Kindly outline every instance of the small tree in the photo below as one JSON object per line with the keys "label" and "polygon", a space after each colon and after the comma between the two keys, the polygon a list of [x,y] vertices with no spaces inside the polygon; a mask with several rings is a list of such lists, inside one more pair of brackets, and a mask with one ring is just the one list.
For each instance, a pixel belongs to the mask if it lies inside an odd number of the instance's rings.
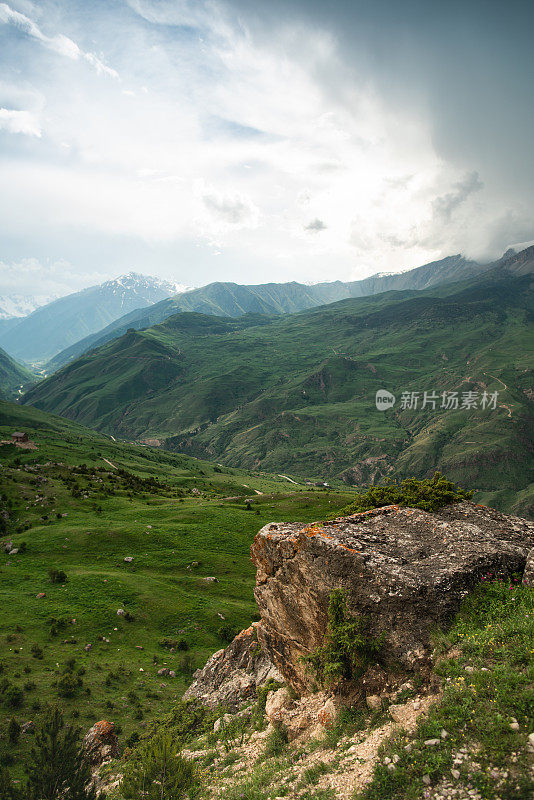
{"label": "small tree", "polygon": [[121,785],[121,792],[126,800],[180,800],[198,780],[196,769],[193,763],[181,756],[179,743],[169,731],[163,730],[156,733],[149,739],[143,742],[134,752],[127,766]]}
{"label": "small tree", "polygon": [[10,721],[8,727],[8,734],[9,742],[14,745],[18,743],[21,731],[21,727],[17,720],[13,717]]}
{"label": "small tree", "polygon": [[27,771],[28,776],[27,793],[28,800],[83,800],[97,800],[96,790],[90,786],[91,772],[90,765],[80,744],[80,731],[70,726],[66,727],[60,710],[56,708],[47,715],[40,727],[36,730],[35,741]]}
{"label": "small tree", "polygon": [[4,767],[0,766],[0,796],[1,800],[22,800],[22,797],[19,791],[13,785],[9,772]]}

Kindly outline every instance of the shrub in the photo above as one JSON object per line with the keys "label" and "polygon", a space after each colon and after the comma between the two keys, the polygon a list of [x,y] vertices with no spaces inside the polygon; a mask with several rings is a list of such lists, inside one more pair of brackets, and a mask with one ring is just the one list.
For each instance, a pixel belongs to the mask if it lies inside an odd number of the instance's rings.
{"label": "shrub", "polygon": [[17,720],[13,717],[10,721],[8,727],[8,739],[11,744],[17,744],[19,740],[21,729],[21,727]]}
{"label": "shrub", "polygon": [[47,715],[41,726],[36,730],[35,741],[28,767],[28,798],[42,800],[57,800],[58,796],[66,800],[97,800],[96,790],[91,787],[91,766],[85,759],[84,752],[80,745],[80,731],[71,727],[65,727],[62,713],[58,708]]}
{"label": "shrub", "polygon": [[67,580],[67,575],[63,570],[52,568],[48,572],[51,583],[56,584],[61,583],[65,583]]}
{"label": "shrub", "polygon": [[178,741],[169,731],[161,730],[145,741],[133,752],[125,770],[121,786],[122,796],[128,800],[179,800],[199,781],[195,765],[181,755]]}
{"label": "shrub", "polygon": [[220,626],[217,631],[217,634],[224,644],[229,644],[233,640],[239,631],[236,627],[226,623]]}
{"label": "shrub", "polygon": [[57,687],[58,695],[63,698],[70,698],[74,696],[77,690],[82,684],[82,679],[78,677],[71,672],[67,672],[60,677],[57,683]]}
{"label": "shrub", "polygon": [[275,726],[272,732],[267,735],[264,753],[264,758],[276,757],[282,754],[286,748],[288,743],[288,736],[287,729],[281,724]]}
{"label": "shrub", "polygon": [[449,504],[471,499],[474,492],[461,489],[436,471],[432,479],[419,480],[415,478],[410,478],[403,481],[399,485],[386,483],[382,486],[371,487],[364,493],[357,495],[355,500],[339,514],[351,514],[365,511],[389,505],[396,505],[404,507],[417,508],[427,511],[436,511]]}
{"label": "shrub", "polygon": [[348,616],[347,611],[345,593],[341,590],[335,590],[330,597],[328,612],[328,624],[323,645],[302,660],[314,669],[321,684],[328,686],[340,680],[357,680],[363,673],[371,661],[376,660],[380,652],[381,641],[372,639],[367,636],[365,630],[365,620]]}

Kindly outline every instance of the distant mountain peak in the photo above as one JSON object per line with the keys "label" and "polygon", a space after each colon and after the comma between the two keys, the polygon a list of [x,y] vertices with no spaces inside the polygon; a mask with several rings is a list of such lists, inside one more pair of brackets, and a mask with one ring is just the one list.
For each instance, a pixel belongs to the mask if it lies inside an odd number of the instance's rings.
{"label": "distant mountain peak", "polygon": [[131,271],[125,274],[109,280],[101,284],[101,288],[106,291],[123,288],[131,291],[152,289],[168,292],[169,296],[185,292],[193,288],[180,283],[159,278],[155,276],[147,275],[133,271]]}

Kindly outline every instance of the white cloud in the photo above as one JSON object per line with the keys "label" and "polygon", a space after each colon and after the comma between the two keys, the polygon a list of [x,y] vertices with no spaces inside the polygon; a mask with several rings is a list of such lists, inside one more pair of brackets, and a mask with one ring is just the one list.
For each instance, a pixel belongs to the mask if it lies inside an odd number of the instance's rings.
{"label": "white cloud", "polygon": [[10,133],[22,133],[30,136],[41,137],[41,128],[38,121],[35,116],[31,111],[0,108],[0,130],[4,130]]}
{"label": "white cloud", "polygon": [[[335,39],[324,31],[282,21],[258,38],[220,2],[164,0],[129,0],[128,4],[103,4],[105,11],[85,12],[76,28],[76,13],[61,14],[61,5],[42,0],[38,18],[29,5],[24,14],[0,2],[0,20],[65,58],[52,70],[39,70],[39,57],[21,76],[27,95],[0,94],[7,117],[0,112],[0,127],[29,135],[22,143],[29,149],[13,158],[6,151],[0,164],[0,234],[23,241],[24,254],[45,254],[51,232],[74,247],[81,233],[87,242],[92,235],[100,261],[102,237],[149,243],[153,257],[169,264],[188,248],[195,283],[217,278],[238,279],[236,264],[248,266],[247,280],[286,279],[312,280],[361,277],[372,272],[405,268],[460,250],[478,254],[499,251],[511,230],[516,240],[531,238],[526,211],[501,193],[476,166],[457,168],[436,153],[430,119],[408,107],[394,110],[367,79],[348,71]],[[109,53],[117,72],[111,70],[93,50]],[[120,81],[98,81],[98,73],[122,77]],[[91,70],[76,69],[75,62],[90,64]]]}
{"label": "white cloud", "polygon": [[0,3],[0,22],[13,26],[58,54],[74,60],[83,59],[89,63],[99,74],[104,74],[117,79],[119,74],[113,69],[105,65],[94,53],[82,51],[75,42],[68,37],[60,33],[50,37],[44,34],[34,21],[27,16],[13,9],[5,3]]}

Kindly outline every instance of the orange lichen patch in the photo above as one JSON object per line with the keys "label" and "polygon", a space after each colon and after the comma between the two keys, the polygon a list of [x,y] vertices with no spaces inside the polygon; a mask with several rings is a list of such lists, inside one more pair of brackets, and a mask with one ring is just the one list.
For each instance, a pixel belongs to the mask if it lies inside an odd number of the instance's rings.
{"label": "orange lichen patch", "polygon": [[95,733],[99,736],[103,738],[108,736],[113,733],[115,728],[114,723],[109,722],[104,720],[97,722],[94,726],[96,730]]}
{"label": "orange lichen patch", "polygon": [[254,632],[254,625],[251,625],[248,629],[244,629],[237,634],[235,638],[237,639],[252,635]]}

